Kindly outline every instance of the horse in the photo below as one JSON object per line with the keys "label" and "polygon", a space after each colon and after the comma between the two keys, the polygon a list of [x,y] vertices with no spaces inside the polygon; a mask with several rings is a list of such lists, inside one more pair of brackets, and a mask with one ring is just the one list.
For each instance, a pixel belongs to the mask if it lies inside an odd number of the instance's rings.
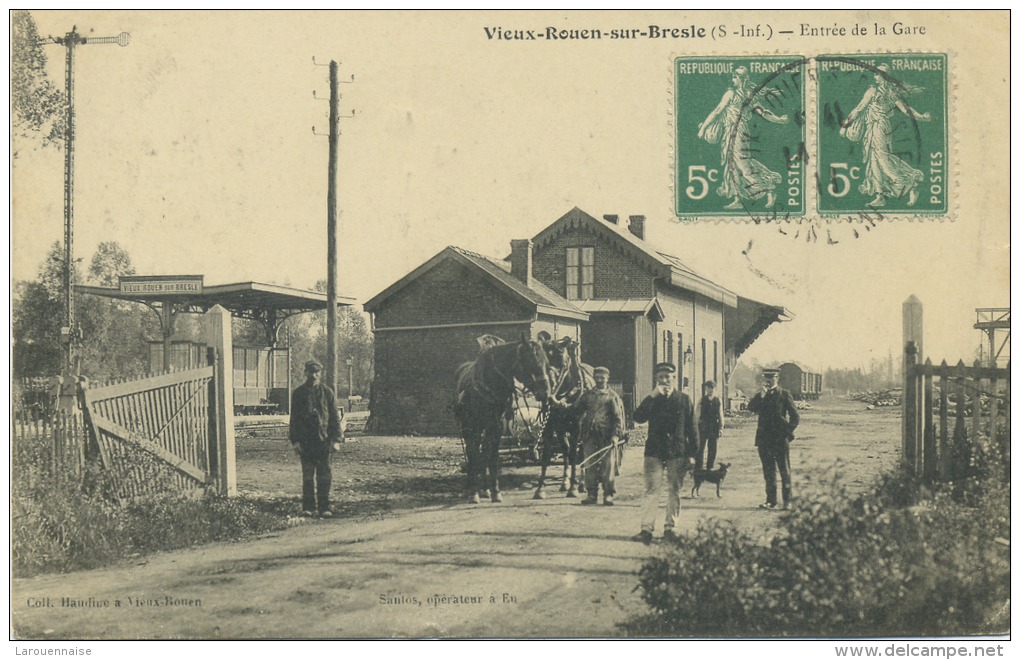
{"label": "horse", "polygon": [[502,502],[502,497],[499,490],[499,447],[504,421],[512,411],[513,396],[518,382],[542,403],[547,399],[549,391],[549,363],[543,343],[530,340],[523,334],[518,342],[489,345],[474,361],[465,363],[456,370],[457,398],[454,409],[465,444],[468,462],[469,502],[480,503],[482,491],[487,488],[492,502]]}
{"label": "horse", "polygon": [[544,489],[547,470],[555,453],[563,454],[563,476],[560,492],[567,491],[567,497],[576,497],[578,492],[585,492],[583,480],[578,478],[577,467],[580,460],[579,433],[578,425],[581,411],[574,406],[586,390],[592,389],[595,385],[592,367],[580,362],[577,354],[578,344],[568,338],[552,343],[554,347],[560,349],[558,368],[554,367],[554,388],[546,404],[546,421],[542,432],[541,455],[541,475],[533,499],[543,499],[547,496]]}

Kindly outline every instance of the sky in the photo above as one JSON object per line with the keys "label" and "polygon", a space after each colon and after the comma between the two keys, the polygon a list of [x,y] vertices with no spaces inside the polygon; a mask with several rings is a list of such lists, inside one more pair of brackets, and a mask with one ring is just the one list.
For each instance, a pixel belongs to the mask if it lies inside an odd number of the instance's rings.
{"label": "sky", "polygon": [[[92,44],[76,49],[75,256],[88,260],[100,241],[115,240],[128,250],[139,274],[204,274],[206,284],[253,280],[310,288],[326,274],[327,119],[328,61],[340,61],[342,85],[341,120],[339,180],[341,292],[364,302],[450,244],[499,258],[508,254],[510,239],[532,236],[575,206],[591,214],[646,215],[648,241],[740,295],[787,307],[794,318],[767,331],[744,355],[762,362],[796,360],[817,369],[860,366],[900,354],[902,302],[914,294],[924,303],[925,353],[936,361],[973,360],[981,335],[973,328],[975,308],[1009,306],[1009,68],[988,63],[1009,61],[1009,18],[924,12],[907,18],[927,26],[926,35],[849,40],[802,40],[784,43],[662,40],[531,42],[489,40],[484,27],[527,28],[743,22],[798,25],[789,15],[734,13],[691,15],[675,12],[580,14],[447,13],[34,11],[41,35],[64,35],[73,25],[91,37],[131,33],[130,46]],[[818,241],[805,242],[803,227],[729,222],[678,222],[672,214],[671,62],[674,55],[746,52],[750,49],[814,54],[874,50],[950,51],[953,221],[883,221],[873,228],[842,223],[816,225]],[[63,155],[58,149],[23,148],[12,172],[12,274],[15,279],[33,278],[49,246],[63,236]],[[819,23],[892,21],[891,15],[852,12],[812,15]],[[64,49],[47,46],[51,78],[63,85]]]}

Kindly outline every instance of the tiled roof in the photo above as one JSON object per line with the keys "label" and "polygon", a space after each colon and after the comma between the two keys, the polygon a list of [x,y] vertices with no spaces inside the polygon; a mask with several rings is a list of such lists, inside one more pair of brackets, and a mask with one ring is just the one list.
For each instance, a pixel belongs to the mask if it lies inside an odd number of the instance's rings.
{"label": "tiled roof", "polygon": [[601,228],[628,244],[658,268],[663,269],[663,274],[672,285],[701,294],[720,301],[731,307],[736,307],[737,296],[734,292],[700,275],[676,257],[660,251],[648,242],[635,236],[631,231],[615,223],[599,220],[575,206],[566,214],[537,234],[532,240],[536,245],[540,245],[559,231],[564,225],[575,226],[578,222]]}
{"label": "tiled roof", "polygon": [[532,287],[528,286],[511,274],[509,264],[456,246],[448,246],[430,259],[363,304],[366,311],[373,312],[389,298],[408,284],[414,281],[439,264],[451,258],[479,269],[489,277],[521,298],[534,305],[537,312],[550,314],[583,321],[588,320],[588,315],[572,303],[559,295],[536,279],[532,279]]}
{"label": "tiled roof", "polygon": [[550,288],[533,277],[531,288],[510,273],[510,265],[506,262],[475,253],[456,246],[451,246],[447,248],[460,254],[526,299],[536,304],[554,308],[563,311],[582,313],[583,311],[566,299],[560,296]]}

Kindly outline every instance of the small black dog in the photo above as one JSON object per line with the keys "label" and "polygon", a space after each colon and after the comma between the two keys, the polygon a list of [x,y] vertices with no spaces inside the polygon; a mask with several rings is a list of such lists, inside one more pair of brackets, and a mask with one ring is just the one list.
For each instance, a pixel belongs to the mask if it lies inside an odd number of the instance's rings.
{"label": "small black dog", "polygon": [[705,482],[716,484],[717,497],[721,497],[720,486],[727,474],[729,464],[723,463],[719,463],[719,467],[713,470],[697,469],[693,470],[694,486],[691,492],[691,497],[698,497],[700,486]]}

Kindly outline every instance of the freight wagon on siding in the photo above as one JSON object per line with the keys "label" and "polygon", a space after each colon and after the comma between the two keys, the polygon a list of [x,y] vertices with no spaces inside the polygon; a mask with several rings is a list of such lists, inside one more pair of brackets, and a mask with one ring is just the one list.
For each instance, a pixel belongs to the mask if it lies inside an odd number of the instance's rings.
{"label": "freight wagon on siding", "polygon": [[794,362],[786,362],[779,367],[779,385],[790,392],[796,400],[818,399],[821,394],[822,390],[822,375],[812,372],[807,366]]}

